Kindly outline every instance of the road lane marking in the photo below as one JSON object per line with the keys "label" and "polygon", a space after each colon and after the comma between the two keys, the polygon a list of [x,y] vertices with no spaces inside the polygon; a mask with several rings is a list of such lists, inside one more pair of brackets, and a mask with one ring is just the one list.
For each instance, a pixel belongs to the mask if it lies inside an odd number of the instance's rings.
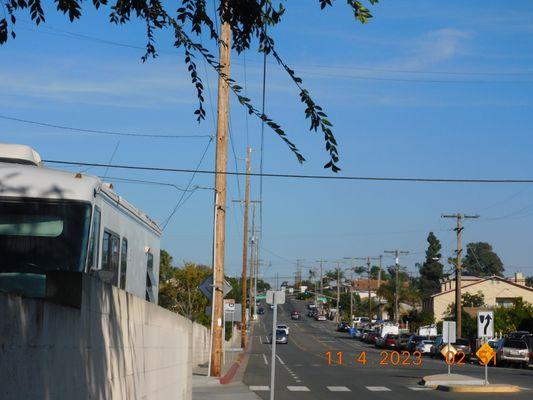
{"label": "road lane marking", "polygon": [[366,389],[373,392],[390,391],[392,390],[388,388],[383,386],[366,386]]}
{"label": "road lane marking", "polygon": [[263,345],[262,336],[259,336],[260,341],[261,345],[262,343]]}
{"label": "road lane marking", "polygon": [[415,391],[425,391],[434,390],[434,389],[430,387],[415,386],[413,387],[408,387],[408,389]]}
{"label": "road lane marking", "polygon": [[249,386],[249,390],[252,391],[270,391],[270,390],[269,386]]}
{"label": "road lane marking", "polygon": [[332,392],[349,392],[352,391],[348,388],[344,386],[327,386],[327,389]]}
{"label": "road lane marking", "polygon": [[290,391],[294,391],[307,392],[311,391],[305,386],[287,386],[287,389]]}
{"label": "road lane marking", "polygon": [[303,364],[294,364],[295,367],[303,367]]}
{"label": "road lane marking", "polygon": [[320,367],[323,365],[321,364],[313,364],[310,366],[315,367]]}
{"label": "road lane marking", "polygon": [[285,365],[285,362],[279,357],[280,356],[276,354],[276,357],[282,365]]}
{"label": "road lane marking", "polygon": [[265,365],[268,365],[268,361],[266,355],[264,354],[262,354],[264,361]]}

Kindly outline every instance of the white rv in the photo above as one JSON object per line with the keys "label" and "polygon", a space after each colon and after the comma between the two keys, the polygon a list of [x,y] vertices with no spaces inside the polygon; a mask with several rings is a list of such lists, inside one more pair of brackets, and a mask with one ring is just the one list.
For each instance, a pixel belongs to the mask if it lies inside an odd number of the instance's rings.
{"label": "white rv", "polygon": [[56,170],[44,167],[37,152],[24,145],[0,144],[0,291],[32,297],[44,297],[46,272],[59,271],[83,272],[96,275],[105,281],[153,303],[157,303],[161,230],[155,222],[116,193],[111,185],[103,183],[99,178],[79,173]]}

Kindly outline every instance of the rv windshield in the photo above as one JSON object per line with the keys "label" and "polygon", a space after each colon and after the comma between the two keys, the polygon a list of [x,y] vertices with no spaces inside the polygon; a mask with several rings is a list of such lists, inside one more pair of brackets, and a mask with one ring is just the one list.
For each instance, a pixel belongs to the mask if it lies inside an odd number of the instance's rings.
{"label": "rv windshield", "polygon": [[40,297],[44,294],[44,276],[47,271],[57,270],[72,271],[82,271],[85,263],[91,211],[91,204],[71,201],[37,200],[17,200],[0,198],[0,291]]}

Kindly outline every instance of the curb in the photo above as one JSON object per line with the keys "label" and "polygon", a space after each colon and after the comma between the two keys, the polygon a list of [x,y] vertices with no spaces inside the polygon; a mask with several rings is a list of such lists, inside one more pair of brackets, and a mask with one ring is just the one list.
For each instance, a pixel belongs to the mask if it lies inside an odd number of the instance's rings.
{"label": "curb", "polygon": [[520,387],[514,385],[498,384],[490,384],[481,386],[477,385],[473,386],[465,385],[441,385],[437,386],[437,390],[448,392],[463,393],[516,393],[521,391]]}
{"label": "curb", "polygon": [[231,366],[228,371],[225,375],[219,378],[219,382],[224,385],[231,383],[235,376],[241,364],[245,359],[249,352],[251,344],[251,337],[252,329],[250,329],[249,334],[249,339],[245,349],[242,350],[237,359]]}

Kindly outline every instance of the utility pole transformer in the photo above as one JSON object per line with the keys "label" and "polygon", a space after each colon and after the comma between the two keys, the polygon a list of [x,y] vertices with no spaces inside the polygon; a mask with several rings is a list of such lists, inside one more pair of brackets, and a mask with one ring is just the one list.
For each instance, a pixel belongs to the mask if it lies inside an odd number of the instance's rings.
{"label": "utility pole transformer", "polygon": [[455,213],[457,214],[442,215],[442,218],[452,218],[456,219],[456,227],[455,229],[457,237],[456,263],[455,278],[455,305],[456,327],[456,337],[461,337],[462,329],[462,298],[461,294],[462,284],[462,232],[463,230],[462,219],[475,219],[479,218],[479,215],[466,215],[459,213]]}
{"label": "utility pole transformer", "polygon": [[[214,291],[213,302],[213,323],[210,372],[212,376],[220,377],[222,369],[223,322],[223,294],[225,247],[226,188],[227,181],[226,177],[227,165],[228,131],[229,101],[229,88],[227,80],[230,76],[231,30],[229,23],[224,20],[221,25],[219,52],[219,61],[220,67],[218,83],[217,123],[215,175],[215,205],[214,253],[213,274]],[[222,9],[227,8],[227,1],[223,0],[221,4]]]}

